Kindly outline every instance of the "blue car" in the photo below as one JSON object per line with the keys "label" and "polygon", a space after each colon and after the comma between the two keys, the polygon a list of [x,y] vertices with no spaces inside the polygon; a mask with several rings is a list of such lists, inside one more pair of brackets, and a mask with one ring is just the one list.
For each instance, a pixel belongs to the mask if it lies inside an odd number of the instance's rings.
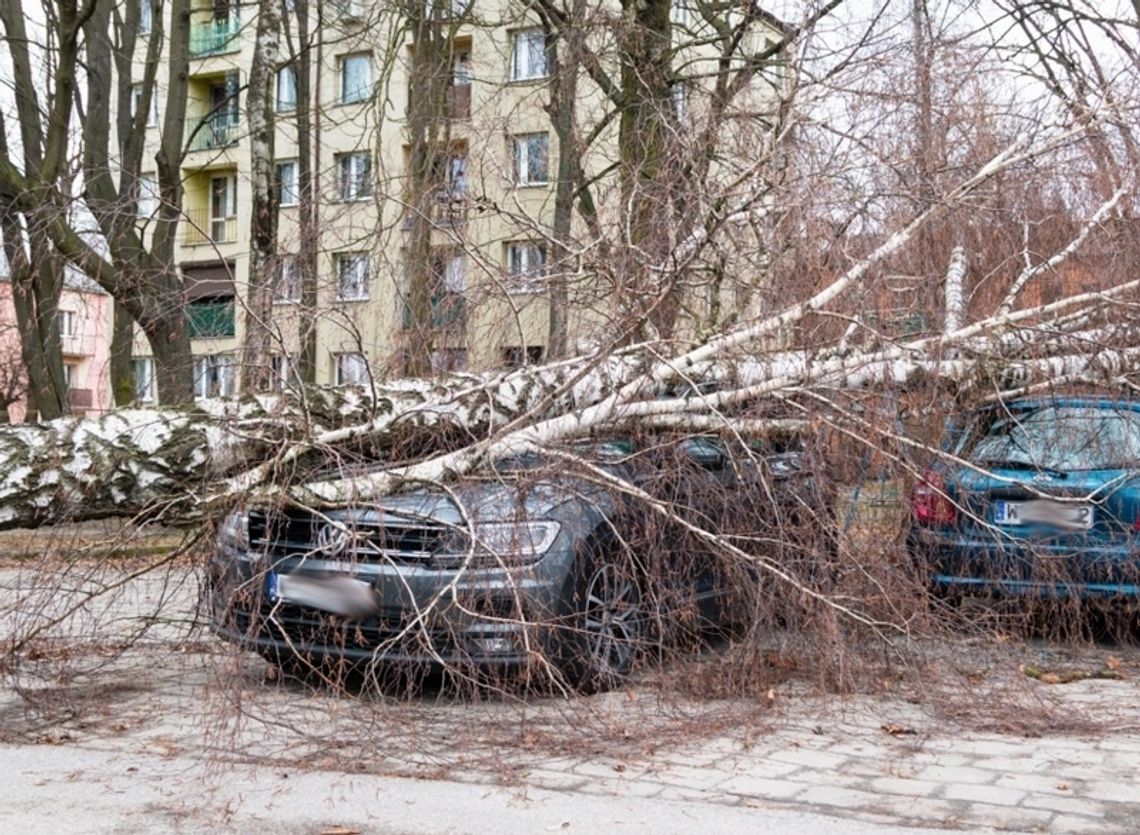
{"label": "blue car", "polygon": [[907,540],[909,553],[928,577],[934,593],[949,597],[1011,595],[1059,599],[1134,599],[1140,596],[1140,402],[1084,397],[1057,397],[1046,399],[1017,399],[970,413],[951,433],[941,460],[924,473],[910,493],[911,524]]}

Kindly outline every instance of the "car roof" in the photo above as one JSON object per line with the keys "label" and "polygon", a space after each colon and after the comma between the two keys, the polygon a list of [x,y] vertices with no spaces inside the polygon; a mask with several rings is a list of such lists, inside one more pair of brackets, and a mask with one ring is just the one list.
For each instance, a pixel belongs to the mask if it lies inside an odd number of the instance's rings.
{"label": "car roof", "polygon": [[1084,396],[1057,396],[1051,397],[1018,398],[988,407],[994,409],[1003,407],[1012,410],[1019,410],[1058,406],[1105,409],[1125,409],[1140,412],[1140,401],[1136,401],[1119,398]]}

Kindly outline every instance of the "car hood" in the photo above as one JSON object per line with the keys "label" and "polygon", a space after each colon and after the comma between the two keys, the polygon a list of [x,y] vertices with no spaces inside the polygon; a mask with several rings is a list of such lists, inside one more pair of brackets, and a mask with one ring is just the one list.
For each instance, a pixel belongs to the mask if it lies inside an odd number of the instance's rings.
{"label": "car hood", "polygon": [[564,480],[558,484],[505,477],[497,480],[464,484],[447,493],[437,489],[424,488],[384,498],[379,501],[328,513],[329,518],[350,518],[382,525],[404,524],[415,520],[437,522],[449,525],[464,525],[468,520],[478,522],[516,521],[522,518],[542,518],[558,506],[583,494],[583,485]]}

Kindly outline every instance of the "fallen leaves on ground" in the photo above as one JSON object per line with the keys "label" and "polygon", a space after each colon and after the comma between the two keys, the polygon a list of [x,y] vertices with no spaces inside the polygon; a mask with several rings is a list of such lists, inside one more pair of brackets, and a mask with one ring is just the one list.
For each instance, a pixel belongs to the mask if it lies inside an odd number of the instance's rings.
{"label": "fallen leaves on ground", "polygon": [[1111,663],[1116,659],[1110,658],[1106,668],[1094,670],[1075,670],[1049,671],[1032,665],[1022,664],[1019,669],[1023,674],[1044,684],[1061,684],[1093,679],[1110,680],[1119,680],[1124,677],[1118,670],[1121,662]]}

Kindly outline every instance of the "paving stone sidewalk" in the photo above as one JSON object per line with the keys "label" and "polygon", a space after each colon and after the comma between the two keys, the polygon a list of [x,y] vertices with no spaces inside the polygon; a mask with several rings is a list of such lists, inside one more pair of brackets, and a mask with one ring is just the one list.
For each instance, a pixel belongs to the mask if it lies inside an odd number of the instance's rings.
{"label": "paving stone sidewalk", "polygon": [[[522,776],[528,784],[547,789],[586,793],[617,794],[763,809],[803,809],[860,822],[944,829],[1074,833],[1119,833],[1140,831],[1140,737],[1136,726],[1109,735],[1024,737],[989,733],[972,733],[933,724],[927,712],[891,703],[886,717],[864,700],[852,708],[817,722],[800,720],[746,741],[721,738],[649,763],[615,760],[583,762],[551,761]],[[1067,685],[1066,702],[1078,711],[1109,703],[1121,716],[1140,716],[1140,689],[1132,682],[1089,681]]]}

